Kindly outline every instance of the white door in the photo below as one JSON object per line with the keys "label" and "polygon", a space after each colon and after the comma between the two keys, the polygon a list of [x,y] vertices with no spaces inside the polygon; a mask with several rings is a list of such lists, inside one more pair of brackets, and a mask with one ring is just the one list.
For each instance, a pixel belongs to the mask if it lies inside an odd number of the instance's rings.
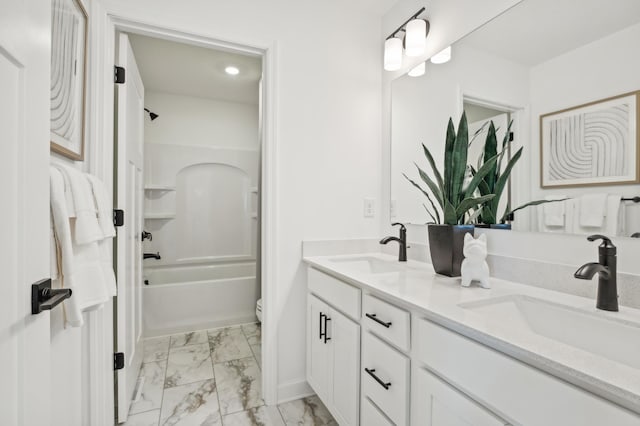
{"label": "white door", "polygon": [[358,425],[360,362],[360,326],[337,311],[332,310],[330,315],[331,347],[333,354],[333,390],[332,394],[334,411],[339,424],[353,426]]}
{"label": "white door", "polygon": [[489,411],[435,376],[426,370],[420,368],[416,370],[415,382],[413,390],[415,397],[413,401],[416,415],[412,423],[427,426],[506,426],[508,423],[494,415]]}
{"label": "white door", "polygon": [[124,353],[125,367],[118,371],[118,418],[120,423],[126,420],[142,361],[142,245],[141,241],[142,225],[143,177],[144,89],[127,34],[119,34],[118,65],[125,68],[125,83],[117,86],[117,208],[124,211],[124,226],[118,228],[117,243],[117,279],[118,285],[117,308],[117,352]]}
{"label": "white door", "polygon": [[50,21],[50,2],[46,0],[23,1],[19,0],[3,0],[0,13],[0,157],[2,164],[0,171],[0,268],[2,275],[0,286],[3,302],[0,312],[0,364],[3,368],[0,383],[0,425],[51,425],[50,327],[48,311],[32,316],[30,302],[31,284],[49,276],[49,165]]}
{"label": "white door", "polygon": [[322,400],[326,403],[330,403],[330,382],[331,376],[330,365],[330,352],[329,339],[331,337],[326,335],[327,331],[327,323],[326,319],[329,314],[329,306],[314,296],[308,295],[307,324],[307,381]]}

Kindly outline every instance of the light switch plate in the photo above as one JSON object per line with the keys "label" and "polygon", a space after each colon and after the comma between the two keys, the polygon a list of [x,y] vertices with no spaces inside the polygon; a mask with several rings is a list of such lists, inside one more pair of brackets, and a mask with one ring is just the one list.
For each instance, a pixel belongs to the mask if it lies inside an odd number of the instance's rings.
{"label": "light switch plate", "polygon": [[364,217],[374,217],[375,215],[375,200],[372,198],[365,198],[364,201]]}

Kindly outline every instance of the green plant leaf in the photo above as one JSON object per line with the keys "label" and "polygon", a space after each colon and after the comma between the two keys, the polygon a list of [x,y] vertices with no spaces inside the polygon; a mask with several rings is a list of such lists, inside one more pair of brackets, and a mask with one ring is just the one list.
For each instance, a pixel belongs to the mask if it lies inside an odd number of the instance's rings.
{"label": "green plant leaf", "polygon": [[449,201],[450,200],[445,200],[444,219],[444,224],[453,225],[454,225],[458,224],[458,217],[456,214],[456,210],[453,206]]}
{"label": "green plant leaf", "polygon": [[405,174],[403,172],[403,176],[415,187],[422,192],[422,193],[428,200],[432,206],[436,215],[437,215],[437,223],[440,223],[440,220],[438,211],[429,193],[422,188],[421,186],[411,179]]}
{"label": "green plant leaf", "polygon": [[472,197],[473,193],[478,187],[480,183],[485,177],[488,173],[492,171],[495,164],[498,156],[494,156],[485,162],[481,168],[476,172],[472,179],[469,183],[464,194],[464,198],[468,198]]}
{"label": "green plant leaf", "polygon": [[452,182],[452,194],[450,200],[456,207],[463,197],[462,190],[467,165],[468,143],[468,128],[466,114],[464,111],[459,123],[457,135],[454,142],[451,167],[452,166],[451,176]]}
{"label": "green plant leaf", "polygon": [[[508,151],[508,147],[507,145],[511,143],[510,138],[511,129],[513,122],[513,120],[511,120],[508,125],[507,130],[503,139],[501,153],[509,152]],[[502,169],[502,161],[503,157],[501,156],[498,162],[498,166],[497,170],[499,174]]]}
{"label": "green plant leaf", "polygon": [[444,185],[442,176],[437,167],[433,158],[433,157],[427,147],[422,143],[424,154],[431,167],[437,183],[441,194],[445,193],[444,189]]}
{"label": "green plant leaf", "polygon": [[505,221],[505,218],[509,215],[519,210],[521,210],[528,207],[535,206],[548,203],[568,200],[570,198],[563,198],[565,199],[549,200],[535,200],[521,205],[514,209],[509,211],[505,211],[504,215],[501,217],[500,222]]}
{"label": "green plant leaf", "polygon": [[423,182],[427,185],[438,202],[442,209],[444,205],[443,202],[444,197],[443,195],[434,181],[429,177],[427,173],[422,170],[418,165],[414,163],[418,171],[420,177]]}
{"label": "green plant leaf", "polygon": [[483,209],[483,206],[481,206],[474,211],[467,220],[466,222],[467,224],[471,224],[475,222],[476,220],[477,219],[481,217]]}
{"label": "green plant leaf", "polygon": [[[443,201],[445,198],[452,201],[452,182],[453,184],[452,173],[453,169],[452,164],[453,151],[456,138],[455,130],[452,119],[449,118],[446,135],[444,159],[444,184]],[[443,209],[444,211],[444,204]]]}
{"label": "green plant leaf", "polygon": [[521,147],[509,161],[507,165],[497,181],[493,192],[496,196],[491,205],[491,209],[497,216],[497,211],[500,198],[508,180],[511,172],[513,168],[522,155],[523,147]]}
{"label": "green plant leaf", "polygon": [[431,223],[438,223],[439,225],[439,221],[436,221],[436,219],[433,215],[429,210],[425,204],[423,204],[423,206],[428,215],[430,216],[433,222]]}
{"label": "green plant leaf", "polygon": [[[487,137],[485,143],[483,158],[486,159],[491,159],[497,155],[497,144],[496,129],[492,120],[489,126]],[[499,172],[495,163],[491,170],[484,179],[490,189],[493,189],[496,181],[498,177]]]}
{"label": "green plant leaf", "polygon": [[457,217],[461,218],[467,211],[476,206],[481,205],[487,202],[495,197],[493,193],[479,197],[473,198],[465,198],[459,205],[456,209],[456,213]]}

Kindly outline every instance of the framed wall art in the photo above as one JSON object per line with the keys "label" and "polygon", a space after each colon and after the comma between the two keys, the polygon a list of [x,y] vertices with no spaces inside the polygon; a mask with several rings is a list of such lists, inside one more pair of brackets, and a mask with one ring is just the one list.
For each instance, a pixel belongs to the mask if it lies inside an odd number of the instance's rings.
{"label": "framed wall art", "polygon": [[638,131],[640,90],[546,114],[540,116],[541,170],[541,188],[615,185],[640,183],[639,153],[640,135]]}
{"label": "framed wall art", "polygon": [[88,34],[88,16],[82,4],[77,0],[52,0],[52,25],[50,110],[51,114],[50,125],[50,143],[52,151],[74,160],[82,161],[84,156],[85,138],[86,71],[87,44]]}

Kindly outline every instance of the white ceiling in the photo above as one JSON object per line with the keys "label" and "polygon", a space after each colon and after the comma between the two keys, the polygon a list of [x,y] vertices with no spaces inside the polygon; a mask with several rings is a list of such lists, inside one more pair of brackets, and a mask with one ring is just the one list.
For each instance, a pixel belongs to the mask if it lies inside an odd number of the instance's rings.
{"label": "white ceiling", "polygon": [[524,65],[531,66],[538,64],[632,25],[640,21],[640,0],[525,0],[463,39],[460,43],[477,48]]}
{"label": "white ceiling", "polygon": [[[262,71],[261,58],[195,46],[132,34],[129,36],[143,81],[145,90],[250,104],[258,104],[259,90],[259,81]],[[227,75],[224,70],[229,65],[236,66],[241,72],[235,76]]]}

